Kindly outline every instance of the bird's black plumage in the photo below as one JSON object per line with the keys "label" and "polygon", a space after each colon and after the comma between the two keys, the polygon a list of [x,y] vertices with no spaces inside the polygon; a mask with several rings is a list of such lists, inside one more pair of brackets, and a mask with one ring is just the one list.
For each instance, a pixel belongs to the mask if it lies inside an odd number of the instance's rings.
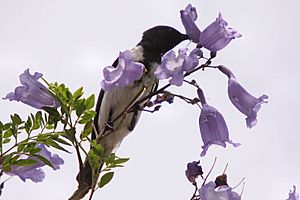
{"label": "bird's black plumage", "polygon": [[[158,81],[153,74],[155,70],[161,62],[161,58],[165,53],[173,48],[182,41],[189,39],[187,35],[181,33],[172,27],[166,26],[156,26],[143,33],[142,40],[138,43],[136,47],[132,49],[133,61],[142,63],[145,66],[146,70],[141,79],[123,88],[115,88],[110,91],[105,92],[104,89],[100,91],[96,107],[96,115],[94,119],[94,123],[95,129],[92,134],[92,139],[96,139],[97,142],[101,144],[107,153],[111,153],[121,142],[126,135],[133,130],[139,118],[141,111],[137,109],[136,111],[126,114],[126,117],[115,121],[111,124],[109,136],[105,137],[106,138],[101,137],[106,131],[108,123],[117,116],[129,106],[134,105],[135,102],[157,89]],[[89,162],[85,162],[77,177],[77,180],[79,184],[78,188],[69,200],[77,200],[83,198],[88,191],[93,187],[92,171]],[[145,107],[146,102],[144,102],[138,106],[141,108]],[[118,58],[113,64],[115,68],[118,64]]]}

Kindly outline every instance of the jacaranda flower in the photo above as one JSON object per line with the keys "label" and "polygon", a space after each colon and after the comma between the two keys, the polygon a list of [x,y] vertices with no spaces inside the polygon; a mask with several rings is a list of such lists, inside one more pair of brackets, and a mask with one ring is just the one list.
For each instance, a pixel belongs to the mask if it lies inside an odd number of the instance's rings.
{"label": "jacaranda flower", "polygon": [[235,30],[233,28],[227,27],[228,23],[223,19],[221,13],[219,13],[219,17],[217,18],[215,22],[211,23],[208,27],[204,29],[200,36],[200,45],[211,51],[216,52],[222,49],[228,45],[231,40],[237,38],[241,37],[241,34],[239,33]]}
{"label": "jacaranda flower", "polygon": [[178,56],[176,57],[174,50],[172,50],[165,54],[163,58],[162,57],[162,62],[155,72],[156,77],[161,80],[171,78],[169,82],[174,85],[181,86],[183,82],[184,76],[183,72],[188,72],[194,69],[199,63],[198,56],[202,55],[202,51],[198,48],[194,49],[188,56],[187,53],[188,49],[187,48],[183,48],[178,50]]}
{"label": "jacaranda flower", "polygon": [[191,183],[195,183],[196,178],[200,175],[201,177],[203,173],[202,169],[203,168],[199,165],[200,161],[194,161],[192,162],[187,164],[187,168],[185,172],[187,178]]}
{"label": "jacaranda flower", "polygon": [[20,76],[20,81],[22,85],[17,87],[14,92],[9,93],[4,99],[9,99],[10,101],[14,100],[16,101],[20,101],[35,108],[40,109],[41,109],[46,106],[49,107],[54,107],[56,108],[60,106],[59,102],[51,95],[46,87],[37,80],[43,76],[41,73],[35,72],[33,76],[29,73],[29,69],[26,69]]}
{"label": "jacaranda flower", "polygon": [[[36,183],[38,182],[42,182],[45,177],[45,172],[40,168],[46,165],[40,160],[33,156],[29,156],[31,157],[27,157],[27,159],[32,159],[37,161],[38,162],[30,166],[12,166],[12,167],[10,172],[4,172],[10,175],[14,175],[18,176],[21,180],[25,182],[27,178],[28,179],[29,179]],[[36,154],[43,156],[43,157],[50,161],[53,166],[53,170],[55,170],[60,169],[60,165],[64,164],[64,163],[63,159],[58,156],[57,154],[53,154],[53,155],[47,150],[44,144],[40,144],[36,146],[42,150]]]}
{"label": "jacaranda flower", "polygon": [[220,186],[217,190],[216,188],[216,184],[212,181],[202,186],[199,190],[199,196],[201,200],[241,200],[241,196],[239,195],[235,192],[228,186],[224,185],[225,186]]}
{"label": "jacaranda flower", "polygon": [[290,190],[288,199],[286,200],[299,200],[299,195],[300,194],[296,193],[296,186],[293,186],[293,192]]}
{"label": "jacaranda flower", "polygon": [[191,5],[189,3],[185,9],[180,11],[181,19],[187,34],[194,43],[199,43],[199,39],[201,32],[200,30],[195,23],[197,16],[196,8]]}
{"label": "jacaranda flower", "polygon": [[256,117],[258,112],[261,107],[261,104],[266,103],[267,103],[266,99],[268,99],[268,95],[263,95],[258,98],[255,97],[248,93],[238,82],[233,74],[229,69],[224,66],[219,66],[219,70],[229,77],[228,85],[228,92],[229,98],[233,105],[241,112],[247,116],[246,121],[247,127],[251,128],[255,125],[256,125],[257,121]]}
{"label": "jacaranda flower", "polygon": [[210,145],[214,144],[222,146],[225,148],[226,146],[226,142],[233,145],[235,147],[237,147],[241,144],[237,143],[233,143],[230,139],[229,141],[229,132],[224,118],[218,110],[211,106],[207,104],[202,90],[198,88],[198,95],[202,105],[202,108],[199,120],[200,131],[202,139],[204,144],[202,147],[203,151],[202,151],[200,156],[205,156],[206,153]]}
{"label": "jacaranda flower", "polygon": [[120,52],[118,60],[118,64],[116,67],[110,66],[105,67],[103,70],[104,79],[101,83],[101,86],[103,90],[107,91],[113,89],[111,88],[120,87],[124,87],[132,83],[136,80],[140,79],[142,75],[144,69],[144,65],[140,63],[136,62],[134,62],[130,50],[127,50],[123,52]]}

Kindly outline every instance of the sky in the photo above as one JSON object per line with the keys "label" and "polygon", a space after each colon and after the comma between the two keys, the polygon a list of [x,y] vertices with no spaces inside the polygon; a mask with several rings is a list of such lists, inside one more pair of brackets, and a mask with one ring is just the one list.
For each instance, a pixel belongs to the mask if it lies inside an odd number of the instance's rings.
{"label": "sky", "polygon": [[[37,0],[0,0],[0,67],[2,74],[0,81],[0,96],[3,97],[19,84],[18,76],[29,67],[31,72],[40,71],[48,81],[64,83],[74,91],[83,85],[86,97],[99,92],[103,68],[113,63],[119,52],[133,47],[140,41],[143,31],[156,25],[169,25],[184,33],[179,13],[189,2],[197,8],[198,14],[197,23],[202,29],[215,20],[220,11],[230,25],[239,31],[243,37],[233,41],[219,53],[213,64],[223,64],[232,70],[241,84],[256,97],[266,93],[269,97],[269,103],[263,105],[259,112],[257,125],[251,129],[246,128],[245,118],[230,102],[227,95],[227,78],[216,70],[210,69],[193,75],[206,94],[208,103],[218,109],[225,117],[232,141],[241,143],[241,147],[235,148],[230,145],[226,148],[212,146],[205,157],[200,158],[202,142],[200,136],[198,125],[200,110],[177,99],[172,105],[163,105],[160,111],[152,114],[144,112],[135,130],[123,141],[117,152],[118,156],[131,158],[124,168],[116,170],[116,175],[109,185],[95,194],[95,199],[181,199],[190,199],[194,189],[186,179],[184,171],[188,162],[199,159],[205,173],[209,171],[216,156],[217,162],[208,180],[213,180],[222,173],[228,162],[227,173],[229,185],[233,187],[245,177],[245,185],[242,199],[247,200],[261,199],[266,200],[285,200],[294,184],[300,192],[300,147],[299,143],[300,137],[299,122],[300,102],[299,65],[296,60],[300,47],[299,0],[238,1],[234,0],[196,0],[192,1],[164,0],[140,1],[135,0],[119,1]],[[6,200],[23,199],[39,200],[66,199],[70,196],[77,186],[75,179],[77,172],[76,154],[68,154],[50,149],[59,154],[66,162],[58,172],[45,167],[46,177],[42,183],[23,182],[16,176],[6,183],[1,198]],[[0,100],[0,121],[7,121],[11,113],[18,113],[25,118],[29,113],[37,110],[20,103]],[[191,97],[197,97],[194,88],[173,86],[170,90]],[[239,194],[242,190],[242,185],[235,189]],[[182,43],[178,47],[185,47],[188,43]]]}

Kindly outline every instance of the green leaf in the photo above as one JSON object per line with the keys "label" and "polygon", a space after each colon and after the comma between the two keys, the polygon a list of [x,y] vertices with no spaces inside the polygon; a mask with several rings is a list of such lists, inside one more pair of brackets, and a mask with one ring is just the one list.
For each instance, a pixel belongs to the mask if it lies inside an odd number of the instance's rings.
{"label": "green leaf", "polygon": [[52,107],[43,107],[43,108],[49,115],[49,117],[51,117],[55,120],[53,121],[58,121],[62,118],[61,117],[58,111],[56,111],[58,110]]}
{"label": "green leaf", "polygon": [[93,130],[93,122],[91,119],[89,122],[85,124],[84,128],[81,135],[81,139],[88,137]]}
{"label": "green leaf", "polygon": [[32,113],[31,116],[33,124],[31,128],[31,130],[35,130],[39,129],[41,124],[40,120],[38,120]]}
{"label": "green leaf", "polygon": [[90,96],[86,99],[85,104],[86,110],[88,110],[94,107],[95,99],[95,95],[94,94]]}
{"label": "green leaf", "polygon": [[37,112],[35,117],[44,124],[44,120],[42,114],[42,113],[43,112],[39,111]]}
{"label": "green leaf", "polygon": [[92,110],[88,110],[86,111],[85,111],[83,115],[79,121],[80,124],[85,124],[87,123],[95,117],[96,113],[96,112]]}
{"label": "green leaf", "polygon": [[32,121],[30,117],[28,117],[26,122],[25,123],[25,129],[28,134],[30,134],[31,131]]}
{"label": "green leaf", "polygon": [[50,161],[44,157],[38,154],[34,154],[32,155],[42,161],[45,165],[47,165],[53,168],[54,168],[54,167]]}
{"label": "green leaf", "polygon": [[9,138],[5,138],[7,139],[4,139],[2,143],[5,144],[10,142],[12,140]]}
{"label": "green leaf", "polygon": [[128,158],[118,158],[120,159],[116,159],[113,163],[115,165],[122,164],[128,161],[130,159]]}
{"label": "green leaf", "polygon": [[11,127],[11,123],[7,123],[3,125],[3,130],[6,130],[10,128]]}
{"label": "green leaf", "polygon": [[30,152],[35,148],[37,143],[35,142],[30,142],[29,144],[28,142],[26,146],[23,150],[23,152],[28,153],[26,152]]}
{"label": "green leaf", "polygon": [[85,106],[84,101],[83,99],[79,99],[77,100],[76,100],[74,104],[74,108],[76,111],[77,118],[78,117],[80,117],[83,113],[85,110]]}
{"label": "green leaf", "polygon": [[49,141],[45,141],[45,144],[49,145],[57,149],[64,151],[68,153],[70,153],[70,152],[61,146],[56,142],[52,140],[47,140]]}
{"label": "green leaf", "polygon": [[51,138],[54,140],[59,143],[70,146],[73,146],[71,144],[64,140],[60,138]]}
{"label": "green leaf", "polygon": [[25,146],[25,145],[26,144],[22,143],[20,144],[19,144],[17,148],[17,152],[20,152],[24,150]]}
{"label": "green leaf", "polygon": [[29,155],[31,155],[35,154],[41,151],[41,149],[39,148],[35,148],[31,149],[29,153],[31,154]]}
{"label": "green leaf", "polygon": [[83,94],[83,87],[81,87],[75,91],[73,95],[73,97],[75,100],[80,98]]}
{"label": "green leaf", "polygon": [[11,130],[12,129],[9,129],[5,131],[3,135],[3,138],[8,138],[12,136],[13,134]]}
{"label": "green leaf", "polygon": [[36,163],[37,163],[37,161],[32,159],[20,159],[18,160],[13,162],[12,164],[18,166],[30,166]]}
{"label": "green leaf", "polygon": [[18,114],[13,114],[15,115],[11,115],[11,119],[13,123],[13,124],[18,125],[22,123],[23,121],[22,120]]}
{"label": "green leaf", "polygon": [[72,129],[65,129],[65,134],[66,138],[67,138],[73,143],[74,142],[76,138],[75,137],[76,132],[75,128],[70,128]]}
{"label": "green leaf", "polygon": [[50,130],[54,129],[54,125],[52,124],[47,124],[46,129]]}
{"label": "green leaf", "polygon": [[102,188],[103,187],[111,181],[114,175],[114,172],[109,172],[105,174],[101,177],[101,178],[98,184],[99,188]]}
{"label": "green leaf", "polygon": [[103,157],[104,153],[104,148],[100,145],[102,144],[99,144],[95,141],[97,140],[93,140],[92,142],[91,140],[91,148],[94,152],[95,154],[101,157]]}

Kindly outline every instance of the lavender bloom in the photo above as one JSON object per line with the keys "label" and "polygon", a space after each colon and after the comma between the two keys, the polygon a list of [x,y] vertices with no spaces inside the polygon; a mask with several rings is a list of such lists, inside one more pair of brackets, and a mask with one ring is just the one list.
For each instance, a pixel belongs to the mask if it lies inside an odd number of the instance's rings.
{"label": "lavender bloom", "polygon": [[189,3],[185,9],[180,11],[181,19],[187,34],[194,43],[199,43],[199,39],[201,32],[197,26],[194,21],[196,21],[197,17],[197,15],[196,8],[194,7],[190,4]]}
{"label": "lavender bloom", "polygon": [[219,66],[219,70],[229,77],[228,86],[228,93],[230,100],[235,107],[241,112],[247,116],[246,121],[247,127],[251,128],[255,125],[256,125],[257,121],[256,117],[258,112],[261,107],[261,104],[266,103],[267,103],[266,99],[268,99],[268,95],[263,95],[258,98],[255,97],[248,93],[238,82],[233,74],[229,69],[224,66]]}
{"label": "lavender bloom", "polygon": [[166,79],[171,78],[169,82],[174,85],[179,86],[183,85],[182,84],[184,79],[184,74],[183,76],[184,71],[188,72],[194,69],[199,63],[198,56],[202,55],[202,51],[199,49],[194,49],[187,57],[187,53],[188,49],[187,48],[183,48],[178,50],[178,56],[176,57],[174,50],[172,50],[165,54],[162,60],[162,64],[158,67],[154,73],[158,79],[163,80],[161,79]]}
{"label": "lavender bloom", "polygon": [[233,28],[227,27],[228,23],[223,19],[221,13],[219,13],[219,17],[217,18],[215,22],[211,23],[208,27],[204,29],[200,36],[200,45],[211,51],[216,52],[222,49],[228,45],[231,40],[237,38],[241,37],[241,34],[239,33],[235,30]]}
{"label": "lavender bloom", "polygon": [[144,65],[140,63],[136,62],[134,62],[130,50],[127,50],[123,52],[120,52],[118,60],[118,64],[117,67],[109,66],[105,67],[103,70],[104,79],[101,83],[101,86],[103,90],[108,91],[116,87],[124,87],[132,83],[136,80],[140,79],[142,75],[144,69]]}
{"label": "lavender bloom", "polygon": [[241,200],[241,196],[234,192],[232,190],[229,186],[223,185],[225,186],[220,186],[216,191],[216,184],[212,181],[202,186],[199,190],[199,196],[201,200]]}
{"label": "lavender bloom", "polygon": [[299,200],[299,195],[300,194],[296,193],[296,186],[293,186],[293,192],[290,190],[288,199],[286,200]]}
{"label": "lavender bloom", "polygon": [[[11,171],[9,172],[4,172],[10,175],[14,175],[19,176],[20,179],[25,182],[27,178],[28,179],[29,179],[36,183],[38,182],[42,182],[44,180],[45,174],[46,173],[40,168],[46,165],[40,160],[35,157],[33,157],[29,156],[28,159],[32,159],[37,161],[38,162],[30,166],[12,166]],[[54,170],[60,169],[60,165],[64,164],[64,163],[63,159],[58,156],[57,154],[53,154],[53,155],[47,150],[44,144],[39,144],[37,147],[41,149],[41,151],[37,153],[37,154],[42,156],[51,162],[52,165]]]}
{"label": "lavender bloom", "polygon": [[229,132],[225,121],[223,117],[219,111],[213,107],[207,104],[202,90],[198,88],[198,95],[202,105],[202,108],[199,120],[199,123],[201,135],[204,144],[202,147],[203,151],[202,151],[200,156],[205,156],[206,153],[210,145],[214,144],[222,146],[225,148],[226,146],[226,142],[233,145],[235,147],[237,147],[241,144],[232,142],[232,140],[229,140]]}
{"label": "lavender bloom", "polygon": [[191,183],[195,183],[196,178],[200,175],[201,177],[203,173],[202,169],[203,168],[199,165],[200,161],[194,161],[192,162],[187,164],[187,168],[185,172],[185,174],[187,178]]}
{"label": "lavender bloom", "polygon": [[8,99],[11,101],[15,100],[16,101],[20,101],[28,105],[38,109],[41,109],[46,106],[50,107],[54,107],[56,108],[60,106],[59,102],[52,96],[50,94],[47,88],[37,80],[42,77],[42,73],[35,72],[34,75],[30,75],[29,69],[26,69],[23,74],[20,75],[20,81],[22,85],[17,87],[14,92],[9,93],[4,99]]}

